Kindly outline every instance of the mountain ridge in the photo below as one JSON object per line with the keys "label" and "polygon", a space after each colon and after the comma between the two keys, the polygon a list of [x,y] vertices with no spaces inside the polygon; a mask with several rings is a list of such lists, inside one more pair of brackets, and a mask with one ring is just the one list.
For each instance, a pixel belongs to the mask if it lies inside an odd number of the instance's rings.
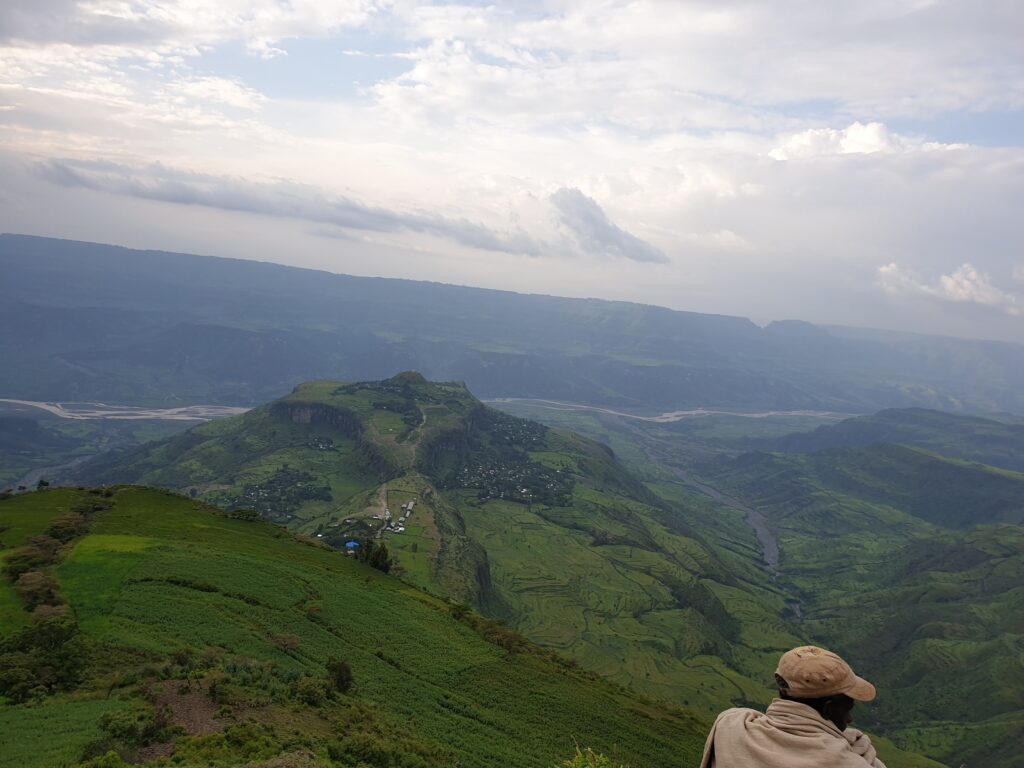
{"label": "mountain ridge", "polygon": [[[1024,410],[1024,346],[928,337],[853,338],[803,323],[784,321],[762,329],[747,319],[594,299],[572,299],[386,278],[359,278],[265,263],[153,252],[5,234],[0,237],[0,260],[12,288],[0,315],[7,330],[0,349],[11,363],[0,375],[0,392],[29,399],[100,400],[151,405],[188,402],[254,404],[282,395],[301,380],[373,380],[386,378],[401,370],[418,369],[434,380],[462,380],[483,397],[536,397],[647,409],[723,406],[869,411],[888,406],[918,405],[970,411]],[[828,343],[815,344],[816,358],[804,340],[809,327]]]}

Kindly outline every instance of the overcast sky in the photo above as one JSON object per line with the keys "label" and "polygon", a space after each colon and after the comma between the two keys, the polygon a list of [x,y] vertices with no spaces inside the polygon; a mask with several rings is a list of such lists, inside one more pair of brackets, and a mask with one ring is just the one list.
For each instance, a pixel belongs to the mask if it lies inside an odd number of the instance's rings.
{"label": "overcast sky", "polygon": [[1,0],[0,5],[0,230],[279,262],[353,274],[395,276],[553,294],[621,299],[770,320],[785,318],[1024,341],[1024,6],[1017,0],[933,2],[929,0],[634,2],[587,0],[528,0],[495,4],[358,0],[82,0]]}

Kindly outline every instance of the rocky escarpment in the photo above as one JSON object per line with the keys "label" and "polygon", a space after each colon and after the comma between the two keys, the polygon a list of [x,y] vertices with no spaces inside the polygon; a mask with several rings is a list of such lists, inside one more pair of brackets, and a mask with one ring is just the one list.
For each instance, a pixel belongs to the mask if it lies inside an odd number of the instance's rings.
{"label": "rocky escarpment", "polygon": [[273,403],[270,407],[271,417],[277,420],[301,424],[324,425],[337,429],[347,436],[353,438],[357,438],[363,433],[363,427],[357,415],[353,412],[347,409],[321,403],[286,400]]}

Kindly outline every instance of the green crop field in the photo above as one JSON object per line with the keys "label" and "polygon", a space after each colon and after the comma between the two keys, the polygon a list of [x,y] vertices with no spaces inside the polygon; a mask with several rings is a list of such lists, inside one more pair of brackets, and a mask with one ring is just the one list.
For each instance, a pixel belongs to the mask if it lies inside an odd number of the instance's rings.
{"label": "green crop field", "polygon": [[[38,704],[0,705],[0,739],[5,745],[3,765],[38,766],[77,764],[89,742],[96,739],[105,711],[144,705],[139,688],[182,673],[172,660],[184,647],[218,660],[212,667],[194,672],[191,684],[203,690],[213,678],[236,673],[220,727],[228,734],[253,720],[261,723],[262,743],[306,749],[324,764],[348,765],[340,747],[328,748],[345,737],[344,718],[371,719],[384,748],[417,750],[422,761],[403,765],[548,766],[572,752],[574,739],[642,767],[694,762],[699,754],[704,723],[680,711],[648,703],[527,646],[515,653],[481,638],[472,627],[451,617],[448,604],[327,548],[303,542],[268,524],[228,519],[191,500],[154,490],[126,486],[112,495],[110,508],[94,514],[89,530],[56,567],[62,593],[91,649],[92,662],[82,680],[67,693],[44,697]],[[314,705],[292,701],[282,713],[274,695],[233,669],[273,670],[274,680],[318,678],[329,655],[345,658],[356,681],[352,693]],[[88,494],[61,490],[31,494],[0,501],[0,521],[37,529],[62,506]],[[179,755],[200,757],[231,750],[230,739],[182,737]],[[46,747],[32,750],[31,736],[46,732]],[[296,741],[283,723],[302,725],[304,736]],[[413,740],[416,747],[400,745],[399,733]]]}

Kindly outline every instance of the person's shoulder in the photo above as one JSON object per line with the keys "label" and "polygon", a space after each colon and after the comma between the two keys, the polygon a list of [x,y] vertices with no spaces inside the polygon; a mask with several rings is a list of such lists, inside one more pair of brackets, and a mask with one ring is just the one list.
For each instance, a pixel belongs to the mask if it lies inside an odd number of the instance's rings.
{"label": "person's shoulder", "polygon": [[716,718],[715,725],[718,726],[726,723],[739,722],[744,722],[753,719],[763,717],[765,714],[757,710],[746,708],[730,708],[720,713]]}

